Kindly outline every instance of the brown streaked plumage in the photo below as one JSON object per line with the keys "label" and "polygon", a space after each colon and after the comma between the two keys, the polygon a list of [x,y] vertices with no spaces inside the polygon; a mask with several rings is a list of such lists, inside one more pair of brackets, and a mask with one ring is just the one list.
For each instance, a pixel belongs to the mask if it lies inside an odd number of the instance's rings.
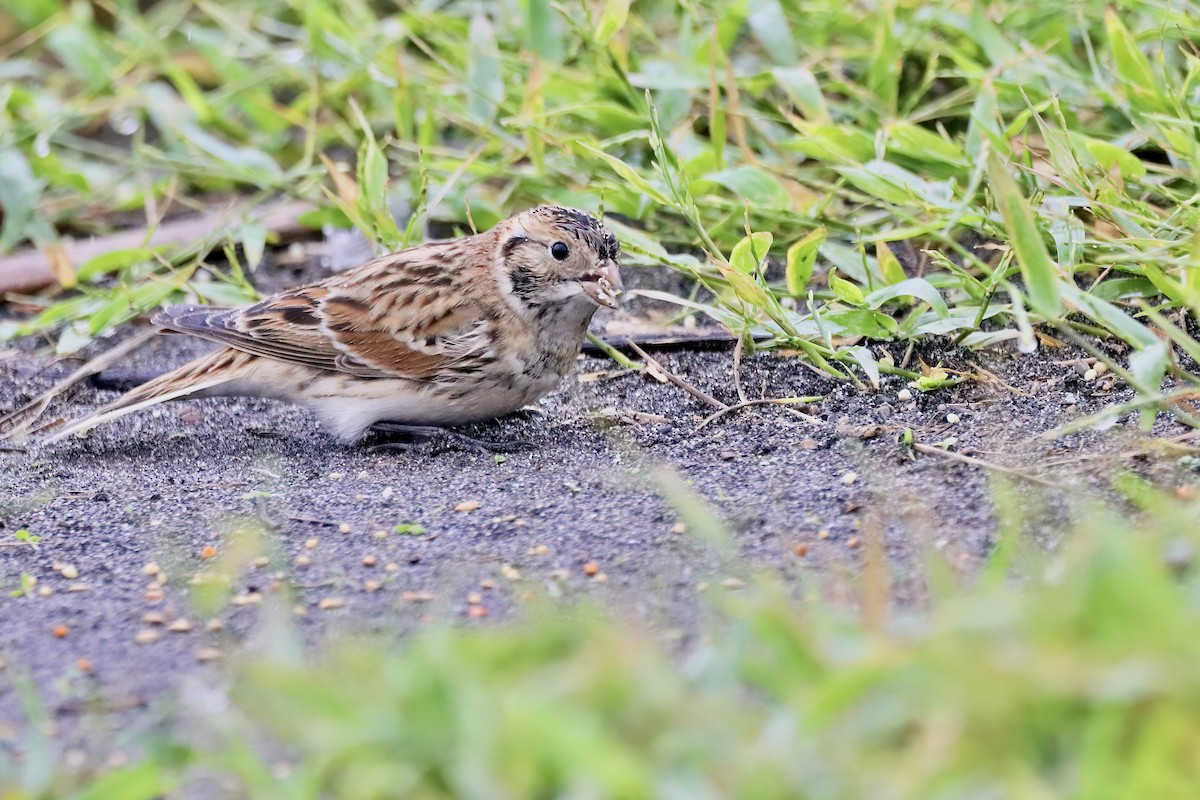
{"label": "brown streaked plumage", "polygon": [[310,407],[338,439],[356,441],[375,423],[450,426],[504,415],[539,399],[553,389],[572,364],[597,305],[613,306],[620,287],[618,243],[612,233],[596,220],[574,209],[545,206],[515,215],[486,233],[451,241],[426,244],[385,256],[319,283],[286,291],[244,308],[177,306],[158,313],[153,320],[165,330],[200,336],[226,347],[132,390],[118,400],[56,433],[51,442],[153,404],[184,397],[234,395],[279,398]]}

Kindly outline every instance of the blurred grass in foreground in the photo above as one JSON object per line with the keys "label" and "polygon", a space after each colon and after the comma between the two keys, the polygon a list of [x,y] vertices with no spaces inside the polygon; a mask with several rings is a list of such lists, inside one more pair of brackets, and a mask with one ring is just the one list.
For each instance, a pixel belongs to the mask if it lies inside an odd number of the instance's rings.
{"label": "blurred grass in foreground", "polygon": [[[969,589],[953,588],[952,568],[932,554],[928,583],[937,588],[929,609],[888,618],[791,598],[770,578],[752,582],[741,592],[717,593],[703,638],[671,649],[649,635],[578,610],[565,619],[562,608],[501,628],[427,630],[402,646],[363,643],[307,662],[260,653],[232,665],[233,687],[203,694],[204,712],[183,704],[169,739],[152,743],[144,759],[91,780],[62,768],[41,772],[0,763],[6,800],[71,796],[120,800],[182,795],[203,785],[215,796],[261,798],[743,798],[1193,798],[1200,783],[1200,582],[1195,561],[1199,505],[1158,497],[1157,509],[1134,522],[1095,507],[1085,510],[1062,552],[1048,556],[1023,539],[1021,510],[1004,490],[997,494],[1003,535],[991,560]],[[55,761],[51,743],[34,738],[24,744],[42,765]],[[879,588],[862,584],[861,606]]]}
{"label": "blurred grass in foreground", "polygon": [[[26,1],[0,9],[0,254],[25,241],[53,250],[62,237],[106,228],[117,210],[137,212],[153,227],[168,204],[205,205],[204,195],[299,196],[321,203],[308,222],[355,226],[383,248],[414,242],[430,219],[483,229],[517,208],[548,201],[619,214],[629,264],[675,267],[710,288],[716,300],[667,296],[683,313],[705,313],[732,329],[764,332],[835,377],[870,385],[892,372],[925,391],[948,383],[946,376],[907,370],[871,343],[948,337],[974,347],[1015,339],[1024,351],[1038,347],[1034,323],[1091,348],[1080,333],[1120,338],[1129,357],[1094,352],[1143,397],[1143,422],[1161,408],[1196,426],[1200,417],[1191,407],[1200,379],[1179,356],[1200,357],[1184,315],[1200,313],[1200,9],[1193,0],[1076,0],[1066,5],[1022,2],[783,0],[628,0],[369,3],[364,0]],[[76,295],[33,300],[47,308],[29,321],[0,323],[0,337],[58,331],[64,353],[139,312],[188,294],[213,303],[240,303],[253,293],[241,270],[255,268],[266,244],[262,226],[236,216],[228,225],[176,252],[124,251],[58,269]],[[240,243],[243,263],[205,260],[210,245]],[[413,212],[401,231],[392,212]]]}

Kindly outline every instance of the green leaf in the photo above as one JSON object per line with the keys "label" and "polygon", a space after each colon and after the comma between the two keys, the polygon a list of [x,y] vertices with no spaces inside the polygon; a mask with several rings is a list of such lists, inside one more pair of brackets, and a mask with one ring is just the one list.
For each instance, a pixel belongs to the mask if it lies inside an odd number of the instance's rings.
{"label": "green leaf", "polygon": [[826,228],[822,225],[791,245],[787,251],[785,276],[787,288],[790,294],[797,296],[803,294],[808,283],[811,278],[819,249],[825,241],[827,234]]}
{"label": "green leaf", "polygon": [[1015,252],[1032,308],[1046,319],[1057,317],[1061,312],[1059,293],[1060,282],[1056,267],[1050,258],[1032,213],[1015,182],[995,153],[990,153],[988,173],[992,193],[1004,221],[1011,245]]}
{"label": "green leaf", "polygon": [[935,287],[923,278],[910,278],[895,284],[887,286],[872,292],[865,297],[865,304],[871,308],[878,308],[888,301],[900,297],[915,297],[929,304],[938,317],[944,319],[949,316],[949,310],[944,300]]}
{"label": "green leaf", "polygon": [[484,13],[476,13],[471,18],[468,31],[467,85],[470,92],[467,104],[471,117],[477,122],[488,123],[493,119],[499,104],[503,101],[505,93],[502,64],[494,28],[489,18]]}
{"label": "green leaf", "polygon": [[828,278],[828,283],[831,290],[838,299],[852,306],[859,307],[865,305],[865,297],[860,287],[838,276],[836,269],[829,271]]}
{"label": "green leaf", "polygon": [[580,143],[583,148],[600,158],[606,163],[621,177],[641,192],[659,204],[667,206],[673,206],[673,201],[651,184],[634,169],[619,159],[597,148],[585,143]]}
{"label": "green leaf", "polygon": [[597,42],[602,45],[607,45],[611,40],[625,25],[629,14],[630,0],[607,0],[595,33]]}
{"label": "green leaf", "polygon": [[1171,105],[1165,101],[1148,58],[1138,48],[1135,38],[1121,20],[1115,9],[1110,6],[1105,12],[1105,23],[1108,41],[1117,73],[1133,94],[1132,100],[1137,104],[1146,105],[1155,110],[1168,113]]}
{"label": "green leaf", "polygon": [[896,284],[906,280],[906,274],[902,266],[886,242],[881,241],[876,243],[876,257],[880,272],[886,284]]}
{"label": "green leaf", "polygon": [[769,232],[754,232],[749,236],[743,238],[733,249],[730,259],[731,266],[743,273],[749,275],[757,272],[762,261],[768,254],[773,242],[773,235]]}
{"label": "green leaf", "polygon": [[808,121],[828,126],[832,120],[819,84],[812,71],[804,67],[775,68],[772,73],[781,89],[787,94],[788,98],[800,111]]}
{"label": "green leaf", "polygon": [[[125,270],[133,266],[151,260],[155,251],[149,248],[138,247],[127,249],[113,250],[94,257],[83,263],[77,271],[77,279],[82,282],[101,275]],[[160,251],[166,248],[155,248]]]}
{"label": "green leaf", "polygon": [[880,384],[880,371],[878,361],[869,348],[861,346],[855,346],[857,347],[847,348],[845,352],[862,368],[873,388],[878,389]]}
{"label": "green leaf", "polygon": [[749,165],[744,165],[738,167],[706,175],[704,179],[717,183],[732,192],[738,201],[749,200],[752,206],[766,209],[785,210],[791,208],[792,198],[775,177],[760,169]]}

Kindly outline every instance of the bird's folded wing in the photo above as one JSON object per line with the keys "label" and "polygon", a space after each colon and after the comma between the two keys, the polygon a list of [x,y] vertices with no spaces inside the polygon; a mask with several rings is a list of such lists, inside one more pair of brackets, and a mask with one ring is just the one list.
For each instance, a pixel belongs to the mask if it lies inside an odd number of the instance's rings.
{"label": "bird's folded wing", "polygon": [[173,306],[156,315],[153,322],[168,330],[200,336],[254,355],[367,378],[402,378],[422,381],[435,379],[446,370],[471,370],[474,360],[487,357],[479,346],[488,339],[484,329],[489,323],[477,305],[469,301],[438,297],[427,298],[421,303],[406,303],[399,307],[368,299],[359,292],[339,287],[312,286],[278,294],[247,308],[219,308],[200,306]]}

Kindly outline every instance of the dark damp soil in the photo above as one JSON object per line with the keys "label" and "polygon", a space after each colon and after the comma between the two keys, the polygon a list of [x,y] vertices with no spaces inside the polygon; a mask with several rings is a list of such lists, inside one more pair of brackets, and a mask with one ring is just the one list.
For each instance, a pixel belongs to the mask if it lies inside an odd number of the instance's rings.
{"label": "dark damp soil", "polygon": [[[1104,491],[1114,470],[1132,469],[1166,486],[1188,479],[1174,458],[1159,456],[1131,416],[1108,430],[1049,440],[1039,435],[1130,395],[1109,376],[1087,381],[1071,350],[969,352],[928,345],[909,359],[979,375],[957,387],[901,400],[903,381],[889,378],[877,393],[831,382],[795,358],[765,353],[744,358],[740,380],[748,397],[822,396],[808,405],[744,407],[702,426],[712,410],[678,388],[597,358],[581,358],[577,372],[541,404],[544,415],[526,414],[471,428],[471,436],[529,445],[501,456],[435,443],[404,451],[338,446],[302,410],[266,400],[183,401],[119,420],[81,439],[0,454],[0,740],[0,747],[18,748],[34,706],[70,753],[99,755],[134,744],[187,691],[222,680],[224,663],[254,651],[256,633],[268,616],[287,614],[310,643],[366,630],[399,639],[416,625],[491,624],[511,618],[525,602],[585,600],[667,636],[687,638],[698,629],[704,593],[731,591],[751,570],[775,572],[797,591],[816,592],[831,602],[853,602],[853,575],[873,531],[883,530],[895,605],[919,608],[924,592],[922,564],[936,551],[965,576],[988,555],[995,537],[991,470],[935,455],[915,454],[900,442],[907,427],[922,444],[954,442],[950,449],[1040,480],[1009,476],[1037,546],[1053,549],[1068,532],[1071,506]],[[14,406],[70,372],[77,364],[12,350],[0,365],[0,408]],[[738,402],[730,351],[660,353],[664,366],[726,404]],[[206,345],[180,337],[158,337],[126,369],[165,369],[203,351]],[[115,395],[86,384],[50,414],[76,416]],[[706,507],[722,522],[730,548],[697,536],[691,520]],[[1159,420],[1159,437],[1183,432],[1171,420]],[[39,538],[35,544],[17,539],[19,529]],[[121,382],[119,369],[100,383]]]}

